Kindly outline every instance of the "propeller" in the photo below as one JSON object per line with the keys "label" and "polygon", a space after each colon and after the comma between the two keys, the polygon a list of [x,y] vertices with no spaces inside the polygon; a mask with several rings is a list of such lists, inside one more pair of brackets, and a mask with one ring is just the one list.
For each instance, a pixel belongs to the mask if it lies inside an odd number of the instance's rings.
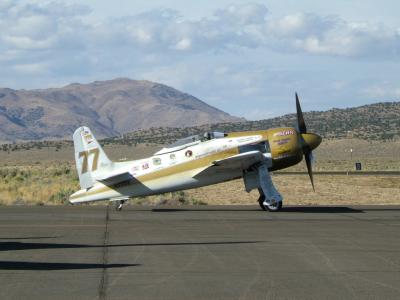
{"label": "propeller", "polygon": [[295,93],[296,101],[296,105],[297,117],[298,125],[297,123],[298,129],[300,134],[307,133],[307,131],[303,115],[302,110],[300,104],[299,98],[297,92]]}
{"label": "propeller", "polygon": [[298,131],[301,137],[302,146],[302,150],[304,155],[308,173],[314,192],[315,190],[313,176],[312,167],[313,157],[312,150],[316,148],[320,144],[322,140],[320,136],[312,133],[308,133],[307,130],[302,111],[299,99],[297,92],[295,95],[296,99],[297,121],[297,125]]}

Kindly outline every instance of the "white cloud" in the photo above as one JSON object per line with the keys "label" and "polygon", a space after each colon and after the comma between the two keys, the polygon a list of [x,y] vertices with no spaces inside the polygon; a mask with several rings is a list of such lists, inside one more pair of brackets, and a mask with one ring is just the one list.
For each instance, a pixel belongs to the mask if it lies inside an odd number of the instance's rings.
{"label": "white cloud", "polygon": [[50,37],[50,38],[39,40],[37,40],[27,36],[11,36],[7,35],[3,37],[3,40],[7,46],[13,49],[26,50],[48,49],[49,48],[54,44],[54,39]]}
{"label": "white cloud", "polygon": [[122,38],[133,46],[144,47],[148,50],[157,52],[168,53],[172,50],[182,51],[195,53],[202,52],[228,51],[243,48],[263,48],[281,52],[303,52],[311,54],[351,57],[371,57],[389,59],[400,56],[400,37],[396,28],[388,28],[380,24],[348,22],[336,16],[323,16],[307,13],[298,13],[274,19],[268,16],[268,10],[264,5],[256,4],[246,4],[242,5],[232,5],[217,11],[210,17],[195,21],[186,20],[175,11],[169,10],[156,10],[131,17],[122,18],[104,22],[96,31],[107,32],[115,37]]}
{"label": "white cloud", "polygon": [[335,16],[319,16],[314,14],[308,13],[297,13],[295,14],[287,15],[280,18],[271,20],[267,22],[268,32],[279,38],[293,38],[297,39],[302,38],[306,38],[310,36],[316,36],[320,37],[326,32],[331,30],[338,26],[342,22],[339,18]]}
{"label": "white cloud", "polygon": [[185,38],[181,40],[175,45],[175,49],[180,50],[189,50],[191,48],[192,44],[190,39],[186,38]]}
{"label": "white cloud", "polygon": [[400,87],[398,86],[393,85],[389,83],[381,83],[380,85],[376,85],[370,86],[362,90],[362,94],[363,94],[370,98],[381,99],[385,99],[393,101],[394,100],[399,100],[400,96]]}
{"label": "white cloud", "polygon": [[277,20],[273,20],[267,24],[268,31],[276,40],[281,48],[287,47],[289,51],[301,50],[309,54],[328,55],[363,58],[362,57],[385,59],[399,58],[400,54],[400,39],[398,34],[394,28],[388,28],[380,24],[347,22],[336,16],[320,16],[312,14],[297,13],[299,14],[289,15]]}
{"label": "white cloud", "polygon": [[264,24],[266,20],[266,16],[269,10],[262,4],[258,4],[250,3],[249,4],[235,5],[231,5],[223,9],[217,10],[214,16],[215,19],[224,23],[228,25],[238,26],[245,26],[259,24]]}
{"label": "white cloud", "polygon": [[[45,2],[37,1],[26,4],[22,1],[0,1],[0,80],[3,86],[8,84],[17,87],[41,87],[78,81],[83,82],[126,76],[134,78],[160,81],[194,94],[220,108],[239,115],[257,118],[269,111],[278,114],[292,107],[294,90],[306,90],[315,97],[313,102],[333,100],[325,96],[347,100],[352,97],[352,82],[356,83],[355,91],[365,91],[357,97],[389,97],[397,94],[395,85],[370,88],[370,82],[378,77],[393,76],[393,81],[400,80],[397,69],[400,53],[400,29],[375,23],[347,21],[338,16],[299,12],[278,17],[269,12],[264,4],[236,4],[217,10],[211,15],[193,20],[185,18],[178,11],[167,9],[157,9],[138,14],[115,18],[92,18],[89,8],[79,5],[68,5],[61,2]],[[250,107],[248,101],[255,103]]]}
{"label": "white cloud", "polygon": [[11,1],[4,5],[0,14],[0,50],[3,53],[11,53],[14,55],[6,55],[9,59],[8,63],[14,65],[29,63],[29,64],[42,63],[53,57],[60,56],[62,52],[68,49],[73,53],[82,50],[82,45],[85,41],[82,34],[87,30],[87,26],[80,19],[88,13],[88,9],[80,6],[70,6],[59,3],[35,4],[23,4],[18,1]]}
{"label": "white cloud", "polygon": [[132,37],[142,44],[147,44],[151,42],[152,40],[152,34],[144,29],[140,28],[135,29],[134,27],[131,32],[132,33]]}
{"label": "white cloud", "polygon": [[18,73],[22,75],[33,75],[44,74],[46,73],[48,69],[46,65],[47,64],[18,64],[12,67]]}
{"label": "white cloud", "polygon": [[[69,56],[86,52],[85,56],[107,57],[109,52],[130,57],[130,53],[145,55],[153,53],[170,59],[181,54],[214,53],[256,48],[289,53],[302,52],[311,54],[355,57],[398,58],[400,54],[400,36],[397,29],[391,29],[377,24],[347,22],[336,16],[322,16],[300,13],[284,16],[275,20],[268,15],[268,10],[263,4],[252,4],[232,5],[216,11],[213,15],[196,21],[186,20],[175,10],[160,9],[122,18],[110,19],[94,24],[85,19],[90,11],[87,7],[76,5],[67,5],[57,2],[52,2],[45,4],[21,4],[17,2],[7,2],[2,4],[0,24],[0,50],[5,51],[25,50],[19,58],[35,63],[69,52]],[[18,59],[14,58],[16,64]]]}

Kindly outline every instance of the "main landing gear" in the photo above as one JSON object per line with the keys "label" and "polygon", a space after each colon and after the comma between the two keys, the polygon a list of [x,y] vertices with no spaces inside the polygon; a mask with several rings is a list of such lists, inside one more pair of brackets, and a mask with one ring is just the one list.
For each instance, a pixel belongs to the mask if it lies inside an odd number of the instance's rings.
{"label": "main landing gear", "polygon": [[262,210],[266,211],[267,210],[271,212],[275,212],[281,210],[282,206],[282,201],[277,201],[273,199],[268,203],[266,200],[266,198],[262,190],[263,189],[259,189],[260,195],[258,199],[259,206],[260,206]]}
{"label": "main landing gear", "polygon": [[282,201],[283,199],[280,193],[276,189],[273,183],[266,163],[262,163],[264,164],[259,165],[257,170],[258,174],[260,187],[258,188],[260,195],[258,202],[260,206],[263,210],[267,210],[273,212],[279,211],[282,207]]}

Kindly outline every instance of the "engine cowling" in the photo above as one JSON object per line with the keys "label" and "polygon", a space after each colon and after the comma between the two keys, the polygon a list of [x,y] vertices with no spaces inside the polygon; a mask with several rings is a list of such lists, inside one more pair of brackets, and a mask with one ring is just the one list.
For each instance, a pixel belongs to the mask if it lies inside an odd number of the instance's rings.
{"label": "engine cowling", "polygon": [[278,169],[286,168],[296,164],[302,160],[303,156],[301,140],[299,135],[295,128],[287,127],[277,128],[268,130],[268,140],[271,152],[272,160],[272,167],[269,169],[272,171]]}

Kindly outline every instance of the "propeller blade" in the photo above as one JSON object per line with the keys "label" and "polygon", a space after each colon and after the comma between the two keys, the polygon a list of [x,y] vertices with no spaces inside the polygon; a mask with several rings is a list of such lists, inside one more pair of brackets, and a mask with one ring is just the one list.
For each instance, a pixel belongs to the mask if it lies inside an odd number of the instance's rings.
{"label": "propeller blade", "polygon": [[305,158],[308,174],[310,178],[311,183],[313,188],[314,193],[315,191],[314,183],[313,179],[312,166],[312,151],[305,153]]}
{"label": "propeller blade", "polygon": [[297,93],[297,91],[295,95],[296,97],[296,105],[297,115],[298,127],[299,133],[307,133],[307,131],[305,123],[303,116],[302,110],[300,104],[299,98]]}
{"label": "propeller blade", "polygon": [[[312,166],[314,162],[314,159],[312,151],[313,148],[309,148],[314,144],[317,144],[317,147],[321,141],[315,140],[315,135],[311,134],[307,135],[307,130],[302,111],[299,99],[297,92],[295,94],[296,102],[297,120],[298,132],[300,133],[300,137],[302,144],[303,144],[302,149],[304,155],[308,173],[312,186],[314,193],[315,189],[313,177]],[[305,141],[304,136],[310,136],[314,136],[314,139],[310,139],[310,137],[308,137]],[[309,143],[311,142],[310,146],[306,141],[307,139]]]}

